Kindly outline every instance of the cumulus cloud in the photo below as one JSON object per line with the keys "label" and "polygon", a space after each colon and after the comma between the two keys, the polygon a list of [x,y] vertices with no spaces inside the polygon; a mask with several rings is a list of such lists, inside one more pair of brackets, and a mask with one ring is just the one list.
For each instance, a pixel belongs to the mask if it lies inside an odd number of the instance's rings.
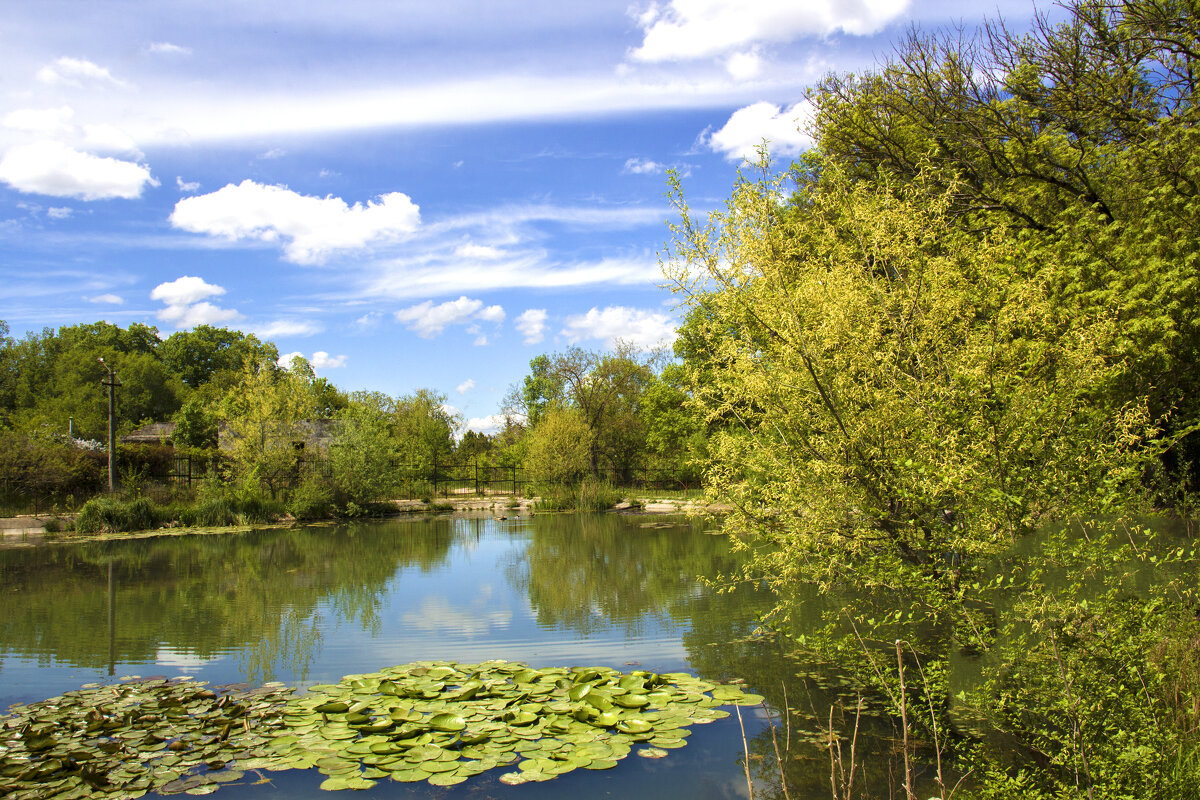
{"label": "cumulus cloud", "polygon": [[221,286],[208,283],[199,277],[185,275],[173,281],[161,283],[153,289],[150,295],[151,299],[161,301],[169,305],[183,305],[197,302],[206,298],[225,294],[226,290]]}
{"label": "cumulus cloud", "polygon": [[105,83],[117,86],[125,86],[124,82],[115,78],[108,69],[87,60],[67,57],[62,57],[39,70],[36,74],[38,80],[49,85],[61,85],[81,87],[87,84]]}
{"label": "cumulus cloud", "polygon": [[221,308],[206,301],[187,305],[168,306],[157,313],[159,319],[173,324],[178,329],[194,327],[200,325],[217,325],[241,318],[240,314],[236,310]]}
{"label": "cumulus cloud", "polygon": [[497,323],[503,322],[506,317],[504,309],[499,305],[493,305],[482,309],[476,316],[480,320]]}
{"label": "cumulus cloud", "polygon": [[476,417],[468,419],[464,426],[464,430],[470,430],[487,435],[494,435],[499,433],[506,427],[506,419],[504,415],[495,414],[483,417]]}
{"label": "cumulus cloud", "polygon": [[763,71],[763,60],[760,54],[755,50],[745,52],[733,53],[724,60],[724,64],[728,73],[736,80],[750,80],[758,76]]}
{"label": "cumulus cloud", "polygon": [[92,200],[116,198],[132,199],[139,197],[145,185],[158,186],[159,182],[152,177],[149,166],[108,157],[102,157],[79,151],[58,142],[43,141],[13,148],[0,161],[0,180],[21,192]]}
{"label": "cumulus cloud", "polygon": [[376,201],[350,206],[342,198],[306,196],[279,185],[263,185],[248,179],[237,185],[229,184],[218,191],[179,200],[170,218],[170,223],[178,229],[220,237],[230,240],[286,241],[284,249],[285,258],[296,263],[319,263],[335,251],[363,248],[372,243],[392,241],[415,231],[419,224],[419,209],[406,194],[395,192],[382,195]]}
{"label": "cumulus cloud", "polygon": [[17,109],[8,113],[3,119],[4,126],[8,128],[43,135],[51,135],[63,133],[73,130],[73,126],[71,122],[74,112],[72,108],[66,105],[55,108],[33,108]]}
{"label": "cumulus cloud", "polygon": [[177,329],[194,327],[202,324],[215,325],[241,318],[236,310],[219,307],[203,299],[225,294],[225,289],[218,285],[208,283],[196,276],[182,276],[176,280],[160,284],[153,289],[150,295],[151,299],[164,302],[166,307],[157,312],[157,317],[162,321],[174,324]]}
{"label": "cumulus cloud", "polygon": [[611,306],[601,310],[594,307],[585,314],[571,316],[566,319],[562,334],[572,343],[587,339],[601,339],[610,347],[619,339],[643,348],[651,348],[672,344],[676,335],[676,327],[670,316],[666,313],[620,306]]}
{"label": "cumulus cloud", "polygon": [[306,320],[284,319],[264,323],[252,328],[253,332],[262,339],[272,339],[278,337],[305,337],[313,335],[322,331],[323,327],[317,323]]}
{"label": "cumulus cloud", "polygon": [[626,160],[623,169],[623,173],[634,174],[656,174],[663,172],[663,165],[652,160],[637,158],[630,158]]}
{"label": "cumulus cloud", "polygon": [[276,362],[277,366],[284,369],[289,369],[294,358],[298,357],[303,359],[306,356],[300,351],[292,351],[292,352],[281,354]]}
{"label": "cumulus cloud", "polygon": [[543,341],[547,317],[547,311],[543,309],[528,309],[516,318],[514,325],[523,336],[525,345],[537,343]]}
{"label": "cumulus cloud", "polygon": [[476,387],[476,382],[472,379],[468,379],[460,384],[456,387],[456,392],[459,394],[464,394],[472,389]]}
{"label": "cumulus cloud", "polygon": [[[431,300],[394,312],[395,319],[400,322],[423,338],[432,338],[442,333],[447,326],[469,324],[473,319],[501,323],[505,317],[503,308],[497,305],[485,307],[482,301],[461,296],[456,300],[434,305]],[[478,328],[474,328],[470,333],[478,333]],[[486,345],[486,337],[482,337],[482,343]]]}
{"label": "cumulus cloud", "polygon": [[756,160],[756,149],[766,138],[771,155],[791,157],[796,156],[814,144],[811,137],[805,132],[811,122],[815,109],[807,99],[785,109],[768,102],[759,102],[735,111],[721,129],[702,135],[702,141],[715,152],[721,152],[729,161]]}
{"label": "cumulus cloud", "polygon": [[339,355],[335,357],[324,351],[316,351],[309,360],[311,365],[314,369],[319,369],[340,368],[345,366],[347,362],[347,355]]}
{"label": "cumulus cloud", "polygon": [[644,32],[643,43],[630,54],[637,61],[656,62],[713,57],[760,42],[787,42],[803,36],[828,36],[840,31],[852,35],[871,35],[902,15],[909,5],[909,0],[810,0],[800,3],[790,0],[757,0],[753,4],[734,0],[672,0],[665,5],[654,4],[637,19]]}

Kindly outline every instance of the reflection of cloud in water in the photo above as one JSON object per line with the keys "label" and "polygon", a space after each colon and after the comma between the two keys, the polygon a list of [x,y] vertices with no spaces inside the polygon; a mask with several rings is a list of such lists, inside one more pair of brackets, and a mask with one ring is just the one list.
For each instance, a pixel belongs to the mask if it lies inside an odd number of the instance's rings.
{"label": "reflection of cloud in water", "polygon": [[156,665],[178,668],[184,674],[197,672],[206,665],[220,660],[222,655],[205,657],[169,646],[159,646],[156,651],[155,660]]}
{"label": "reflection of cloud in water", "polygon": [[471,638],[488,633],[491,629],[508,627],[512,618],[512,613],[508,608],[488,610],[485,606],[486,592],[468,607],[454,607],[445,596],[426,596],[417,609],[404,612],[401,620],[412,629],[438,634],[456,634]]}

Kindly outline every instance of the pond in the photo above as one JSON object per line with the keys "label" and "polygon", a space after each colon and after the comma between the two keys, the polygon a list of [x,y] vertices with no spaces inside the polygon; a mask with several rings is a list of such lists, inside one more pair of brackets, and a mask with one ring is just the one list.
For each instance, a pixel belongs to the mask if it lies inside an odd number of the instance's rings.
{"label": "pond", "polygon": [[[215,684],[280,682],[297,687],[336,683],[344,676],[420,661],[475,663],[497,659],[543,668],[586,666],[665,673],[682,671],[710,681],[740,681],[768,698],[767,705],[740,709],[746,738],[735,715],[694,727],[686,746],[658,759],[629,757],[604,772],[581,769],[549,781],[509,787],[498,779],[508,768],[492,769],[452,788],[385,781],[354,797],[591,798],[617,795],[701,798],[746,797],[744,766],[748,749],[757,797],[782,796],[770,725],[774,721],[792,798],[829,798],[829,758],[810,719],[778,714],[786,695],[792,708],[811,709],[818,720],[855,693],[804,665],[758,623],[771,600],[764,590],[745,584],[719,588],[739,564],[726,539],[685,520],[605,514],[545,515],[507,519],[436,517],[215,535],[181,535],[0,550],[0,708],[45,699],[90,683],[114,683],[135,676],[185,676]],[[254,773],[219,789],[224,798],[331,797],[318,788],[325,776],[310,769]],[[859,752],[886,748],[883,738]]]}

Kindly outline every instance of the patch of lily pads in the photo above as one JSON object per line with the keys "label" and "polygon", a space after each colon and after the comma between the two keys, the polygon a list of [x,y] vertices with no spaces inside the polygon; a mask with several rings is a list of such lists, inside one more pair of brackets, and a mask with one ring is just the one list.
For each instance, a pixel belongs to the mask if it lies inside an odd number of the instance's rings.
{"label": "patch of lily pads", "polygon": [[383,779],[448,787],[495,769],[506,785],[549,780],[577,769],[608,770],[633,752],[655,759],[685,745],[692,726],[728,716],[721,704],[757,705],[764,699],[733,686],[710,683],[684,673],[623,672],[603,667],[533,669],[521,662],[489,661],[481,663],[420,662],[344,678],[337,684],[313,686],[300,697],[278,683],[251,690],[244,686],[209,688],[197,681],[157,679],[87,687],[43,702],[15,707],[9,717],[0,718],[0,796],[19,798],[139,797],[146,792],[204,794],[263,770],[316,769],[326,776],[320,787],[327,790],[368,789]]}

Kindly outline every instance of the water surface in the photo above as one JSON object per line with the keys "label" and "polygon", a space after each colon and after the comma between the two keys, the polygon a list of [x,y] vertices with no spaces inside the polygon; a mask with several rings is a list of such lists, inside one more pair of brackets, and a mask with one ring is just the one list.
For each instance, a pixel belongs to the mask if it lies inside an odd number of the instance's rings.
{"label": "water surface", "polygon": [[[789,686],[792,701],[814,702],[775,639],[759,634],[758,616],[771,602],[766,593],[746,584],[719,592],[720,580],[739,566],[725,539],[683,521],[666,528],[655,518],[609,515],[544,515],[506,520],[446,518],[413,519],[223,535],[173,536],[0,551],[0,706],[43,699],[90,682],[112,682],[128,676],[187,675],[217,684],[276,680],[297,686],[337,682],[342,676],[420,660],[478,661],[505,658],[539,667],[596,665],[661,672],[686,671],[711,680],[741,679],[782,707],[780,695]],[[630,757],[608,772],[580,770],[544,784],[502,785],[498,769],[448,789],[383,781],[366,795],[380,797],[606,797],[615,795],[720,798],[747,795],[742,736],[736,717],[695,727],[688,746],[659,761]],[[225,786],[218,796],[252,798],[332,796],[316,789],[323,776],[312,771],[263,773],[268,782]],[[795,741],[786,762],[794,797],[828,797],[828,757]],[[743,711],[760,798],[776,794],[777,772],[764,709]]]}

